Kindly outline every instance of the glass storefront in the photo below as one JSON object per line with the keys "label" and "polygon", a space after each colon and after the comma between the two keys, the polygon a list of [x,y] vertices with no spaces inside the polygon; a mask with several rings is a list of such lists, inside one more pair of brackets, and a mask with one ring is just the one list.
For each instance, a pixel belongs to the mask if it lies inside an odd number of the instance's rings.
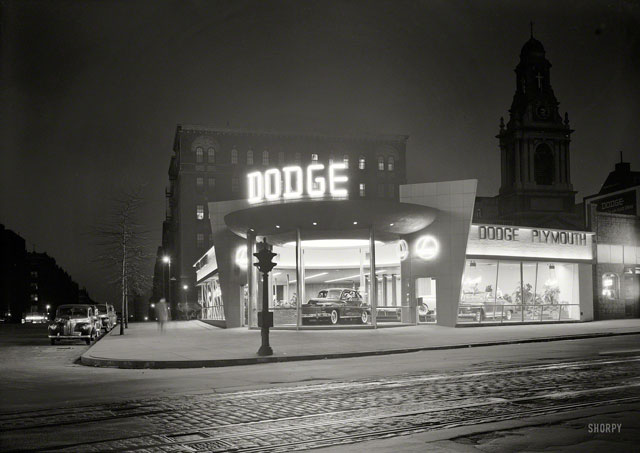
{"label": "glass storefront", "polygon": [[[366,239],[338,239],[334,240],[301,240],[301,253],[298,257],[295,241],[272,247],[278,264],[270,275],[269,290],[269,306],[274,315],[274,327],[352,326],[357,325],[373,326],[411,323],[408,301],[403,301],[401,294],[401,274],[399,241],[375,242],[375,265],[372,279],[370,242]],[[256,301],[259,306],[262,300],[261,287],[259,283]],[[257,316],[252,316],[251,326],[256,327]],[[260,310],[252,307],[252,313]]]}
{"label": "glass storefront", "polygon": [[578,273],[578,265],[574,263],[476,259],[467,259],[463,276],[457,323],[509,323],[575,320],[580,320]]}

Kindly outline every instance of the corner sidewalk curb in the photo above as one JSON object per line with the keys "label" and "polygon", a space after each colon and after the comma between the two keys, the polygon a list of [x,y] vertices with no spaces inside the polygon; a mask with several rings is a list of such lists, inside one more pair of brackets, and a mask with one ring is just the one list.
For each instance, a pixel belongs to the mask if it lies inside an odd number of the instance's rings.
{"label": "corner sidewalk curb", "polygon": [[339,353],[314,354],[286,356],[252,357],[228,359],[194,360],[156,360],[152,361],[140,360],[126,360],[89,357],[90,348],[81,356],[80,363],[85,366],[119,368],[124,369],[176,369],[222,367],[298,361],[331,359],[350,358],[381,355],[400,354],[417,352],[482,347],[517,344],[549,342],[632,335],[640,335],[640,330],[624,332],[604,332],[522,339],[508,340],[499,340],[486,342],[407,348]]}

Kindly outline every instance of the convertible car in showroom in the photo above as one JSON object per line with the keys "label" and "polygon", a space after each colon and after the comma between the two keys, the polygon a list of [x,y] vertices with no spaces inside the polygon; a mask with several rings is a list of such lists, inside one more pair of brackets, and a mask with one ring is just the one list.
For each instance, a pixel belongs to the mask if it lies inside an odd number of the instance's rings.
{"label": "convertible car in showroom", "polygon": [[359,292],[355,290],[342,288],[333,288],[320,290],[318,296],[309,300],[307,303],[302,305],[302,323],[307,324],[313,321],[320,322],[327,321],[334,325],[342,322],[359,323],[365,324],[369,322],[371,315],[370,307],[364,304],[363,300]]}
{"label": "convertible car in showroom", "polygon": [[54,321],[49,325],[48,334],[51,344],[55,344],[57,341],[65,339],[78,339],[85,340],[86,344],[90,344],[94,340],[98,338],[102,328],[98,313],[94,312],[94,307],[90,305],[78,304],[60,305],[57,309]]}

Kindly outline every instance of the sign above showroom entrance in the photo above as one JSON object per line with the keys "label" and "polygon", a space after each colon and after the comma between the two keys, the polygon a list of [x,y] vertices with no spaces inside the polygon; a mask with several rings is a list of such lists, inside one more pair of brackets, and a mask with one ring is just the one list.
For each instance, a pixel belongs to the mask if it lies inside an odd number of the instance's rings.
{"label": "sign above showroom entrance", "polygon": [[348,196],[348,190],[345,183],[349,182],[348,177],[340,172],[346,168],[343,163],[332,163],[325,170],[325,164],[315,163],[310,165],[304,170],[299,166],[290,166],[280,169],[274,168],[261,172],[257,171],[247,174],[248,192],[248,202],[253,204],[268,201],[289,200],[305,198],[344,198]]}
{"label": "sign above showroom entrance", "polygon": [[469,231],[467,250],[467,255],[487,256],[522,257],[576,260],[592,260],[592,243],[593,233],[589,232],[496,225],[486,225],[472,224]]}

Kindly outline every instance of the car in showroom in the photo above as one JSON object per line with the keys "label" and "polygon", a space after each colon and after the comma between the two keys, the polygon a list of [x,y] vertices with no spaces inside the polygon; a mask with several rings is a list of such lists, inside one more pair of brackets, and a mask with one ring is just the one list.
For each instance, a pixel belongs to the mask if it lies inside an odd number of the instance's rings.
{"label": "car in showroom", "polygon": [[61,340],[83,340],[88,344],[97,339],[100,334],[101,323],[97,313],[92,305],[80,304],[67,304],[58,306],[53,322],[48,326],[48,336],[52,345]]}
{"label": "car in showroom", "polygon": [[302,324],[308,324],[311,322],[328,322],[333,325],[341,323],[359,323],[364,324],[368,323],[371,318],[371,311],[369,306],[365,304],[359,292],[356,290],[344,288],[330,288],[321,290],[316,297],[310,299],[306,304],[302,304]]}
{"label": "car in showroom", "polygon": [[116,325],[117,321],[117,317],[114,306],[110,304],[97,304],[96,307],[98,311],[98,316],[101,321],[101,328],[108,332]]}
{"label": "car in showroom", "polygon": [[520,310],[520,306],[512,304],[500,295],[496,297],[490,292],[477,292],[473,293],[464,291],[459,306],[458,318],[472,318],[473,321],[480,322],[490,319],[495,320],[503,320],[510,321]]}

